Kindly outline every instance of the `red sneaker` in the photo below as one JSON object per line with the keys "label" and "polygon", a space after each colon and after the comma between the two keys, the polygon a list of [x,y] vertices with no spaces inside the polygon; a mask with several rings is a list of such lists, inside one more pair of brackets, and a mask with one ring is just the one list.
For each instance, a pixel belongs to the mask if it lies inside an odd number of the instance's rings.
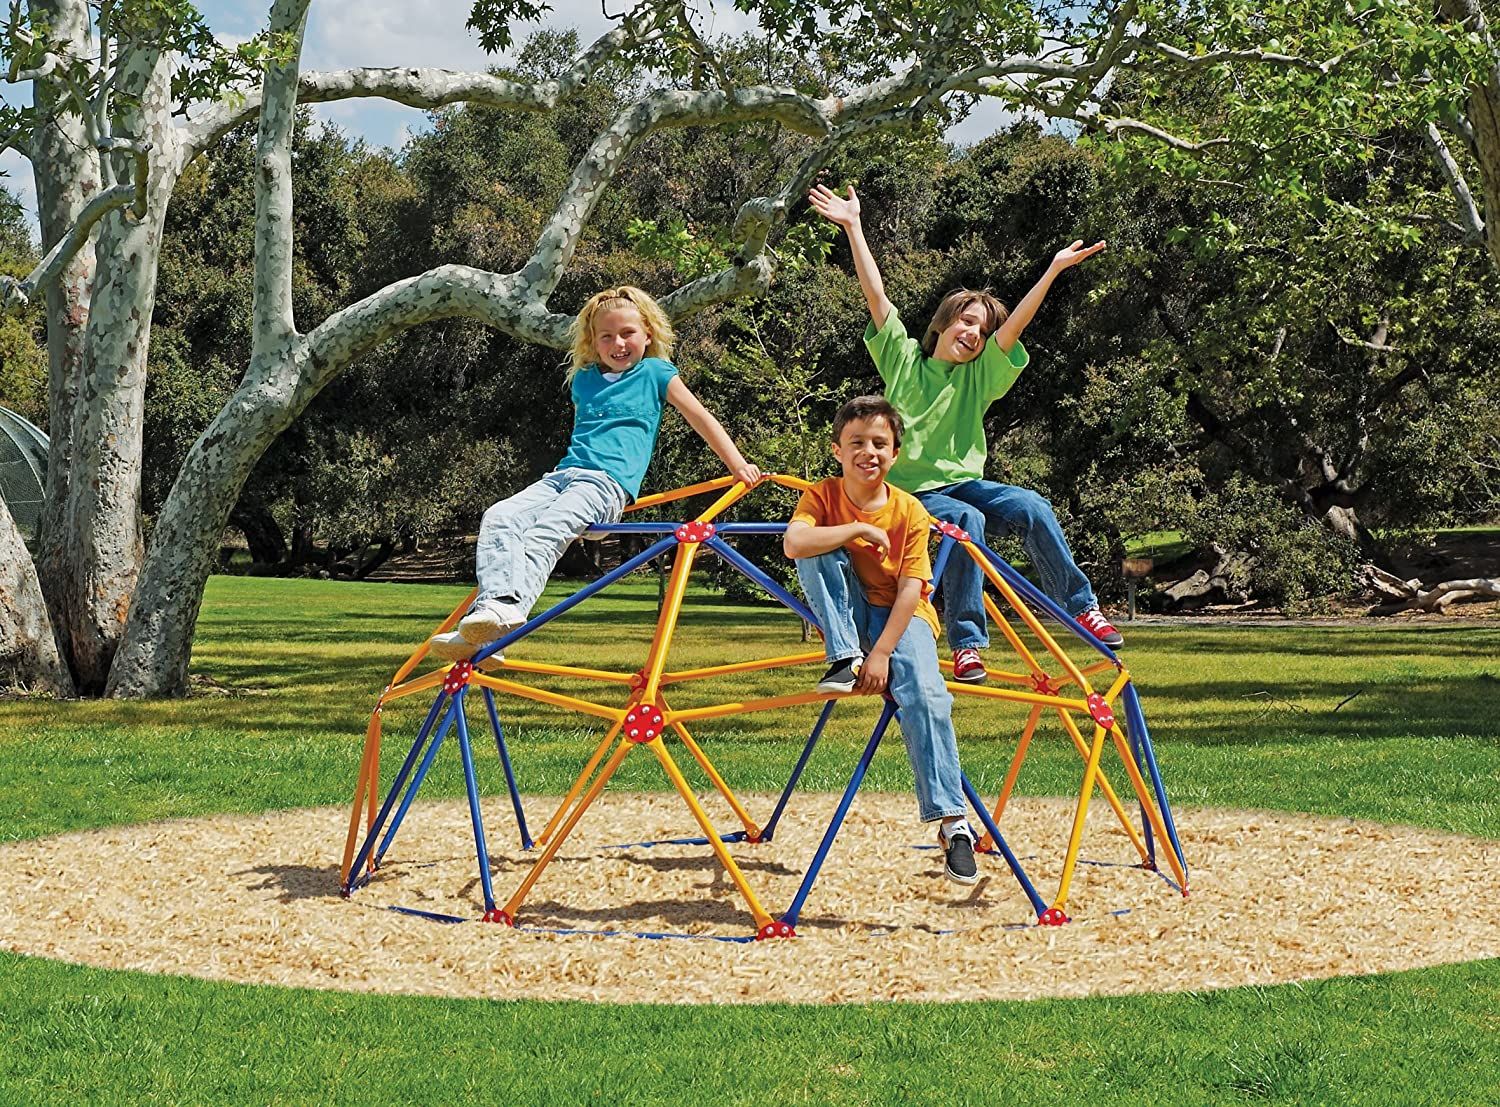
{"label": "red sneaker", "polygon": [[988,675],[978,649],[972,648],[963,648],[953,651],[954,676],[957,681],[968,683],[982,683],[987,679]]}
{"label": "red sneaker", "polygon": [[1099,608],[1095,606],[1079,614],[1076,618],[1079,624],[1099,641],[1108,647],[1117,648],[1123,645],[1123,637],[1114,626],[1110,624]]}

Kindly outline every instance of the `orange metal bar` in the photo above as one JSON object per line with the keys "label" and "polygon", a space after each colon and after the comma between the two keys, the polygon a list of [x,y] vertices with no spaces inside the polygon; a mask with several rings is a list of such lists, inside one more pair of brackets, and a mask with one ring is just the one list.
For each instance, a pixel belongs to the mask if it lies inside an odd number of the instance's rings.
{"label": "orange metal bar", "polygon": [[817,702],[833,698],[852,698],[853,693],[834,693],[810,691],[756,700],[722,704],[673,712],[672,718],[679,721],[689,721],[716,718],[742,713]]}
{"label": "orange metal bar", "polygon": [[[1171,841],[1159,811],[1153,801],[1134,757],[1129,750],[1125,737],[1118,726],[1112,726],[1110,732],[1155,835],[1158,841],[1169,847]],[[1180,887],[1186,892],[1187,886],[1187,876],[1174,848],[1165,848],[1164,852]],[[1142,861],[1148,860],[1142,842]]]}
{"label": "orange metal bar", "polygon": [[508,672],[526,673],[578,678],[615,683],[628,684],[634,677],[634,673],[624,673],[587,668],[507,659],[504,663],[504,670]]}
{"label": "orange metal bar", "polygon": [[989,595],[983,594],[983,602],[991,621],[996,623],[1011,646],[1036,675],[1047,676],[1046,672],[1037,661],[1029,649]]}
{"label": "orange metal bar", "polygon": [[765,480],[782,487],[798,491],[806,491],[814,486],[813,482],[788,474],[765,474]]}
{"label": "orange metal bar", "polygon": [[658,696],[661,678],[687,588],[691,567],[699,548],[698,542],[679,543],[678,553],[668,585],[666,597],[659,616],[657,626],[644,668],[645,680],[640,699],[646,702],[654,702]]}
{"label": "orange metal bar", "polygon": [[689,786],[661,738],[657,737],[647,744],[661,763],[665,771],[691,811],[723,867],[750,907],[757,929],[766,925],[772,921],[722,841],[716,829]]}
{"label": "orange metal bar", "polygon": [[1087,692],[1092,692],[1092,687],[1074,663],[1058,645],[1047,630],[1019,598],[1004,579],[990,563],[979,555],[974,555],[982,571],[1012,607],[1020,618],[1080,687]]}
{"label": "orange metal bar", "polygon": [[672,502],[699,494],[724,488],[738,481],[731,474],[714,479],[639,498],[624,509],[626,514],[643,509]]}
{"label": "orange metal bar", "polygon": [[486,688],[557,706],[576,710],[613,721],[623,716],[622,709],[607,706],[493,677],[476,671],[471,676],[471,683]]}
{"label": "orange metal bar", "polygon": [[754,661],[728,664],[674,672],[664,672],[660,678],[663,685],[693,680],[708,679],[716,676],[756,671],[779,667],[785,665],[798,665],[823,660],[826,652],[820,650],[812,652]]}
{"label": "orange metal bar", "polygon": [[388,687],[381,697],[381,703],[387,703],[441,685],[451,665],[445,665],[441,668],[404,684]]}
{"label": "orange metal bar", "polygon": [[956,694],[1031,705],[1040,705],[1087,712],[1087,705],[1084,701],[1064,698],[1016,689],[990,688],[950,681],[945,683],[950,691]]}
{"label": "orange metal bar", "polygon": [[[1097,782],[1121,825],[1143,861],[1148,860],[1149,852],[1144,841],[1124,808],[1121,800],[1109,782],[1101,764],[1097,776]],[[1088,748],[1076,724],[1069,713],[1059,711],[1059,715],[1064,727],[1081,758],[1087,760]]]}
{"label": "orange metal bar", "polygon": [[368,725],[365,745],[353,800],[350,822],[341,867],[341,885],[347,885],[349,878],[357,841],[361,810],[364,805],[365,795],[370,783],[369,779],[372,756],[378,747],[381,724],[381,709],[378,703]]}
{"label": "orange metal bar", "polygon": [[1067,848],[1056,900],[1052,906],[1060,910],[1064,909],[1077,860],[1088,806],[1094,787],[1105,738],[1105,730],[1096,724],[1094,741],[1089,753]]}
{"label": "orange metal bar", "polygon": [[549,840],[554,829],[584,789],[614,739],[623,727],[623,718],[631,704],[627,704],[626,712],[608,728],[593,754],[577,778],[541,833],[534,841],[538,844],[544,844]]}
{"label": "orange metal bar", "polygon": [[729,787],[710,760],[693,739],[687,729],[663,706],[669,724],[676,732],[698,764],[729,805],[734,814],[741,822],[748,836],[754,838],[759,836],[759,827],[753,820],[739,799]]}
{"label": "orange metal bar", "polygon": [[556,837],[550,841],[517,890],[505,904],[503,910],[514,923],[519,906],[539,878],[542,872],[555,856],[568,835],[575,827],[588,807],[595,801],[609,779],[629,752],[632,744],[622,738],[618,742],[616,749],[581,800],[569,815]]}
{"label": "orange metal bar", "polygon": [[445,633],[453,629],[477,597],[478,591],[477,586],[468,595],[450,614],[417,648],[391,679],[390,685],[397,685],[415,669],[428,652],[428,642],[433,634]]}
{"label": "orange metal bar", "polygon": [[[1028,748],[1043,710],[1040,705],[1035,705],[1030,712],[1011,764],[1009,768],[992,815],[993,822],[998,826],[1009,798],[1015,785]],[[982,844],[986,848],[992,847],[993,843],[988,841],[989,837],[987,831]]]}

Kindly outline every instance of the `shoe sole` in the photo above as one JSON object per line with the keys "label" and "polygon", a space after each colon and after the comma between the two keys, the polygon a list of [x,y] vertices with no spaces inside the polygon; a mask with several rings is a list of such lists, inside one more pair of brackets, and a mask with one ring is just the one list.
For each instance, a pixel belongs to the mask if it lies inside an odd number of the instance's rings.
{"label": "shoe sole", "polygon": [[963,886],[971,886],[977,883],[979,878],[977,872],[971,876],[965,876],[956,873],[952,870],[945,867],[945,876],[951,882]]}
{"label": "shoe sole", "polygon": [[987,671],[981,671],[978,673],[973,673],[962,676],[955,674],[955,680],[968,684],[976,684],[983,683],[987,680],[989,675]]}
{"label": "shoe sole", "polygon": [[506,623],[499,620],[483,618],[471,620],[467,618],[459,622],[457,629],[461,636],[472,645],[481,646],[498,639],[522,624]]}
{"label": "shoe sole", "polygon": [[475,651],[471,644],[461,650],[456,645],[440,644],[429,640],[429,652],[434,656],[447,661],[455,661],[468,659],[472,657]]}
{"label": "shoe sole", "polygon": [[851,681],[846,684],[843,683],[821,682],[815,686],[815,691],[821,692],[838,693],[845,693],[852,692],[855,686],[856,681]]}

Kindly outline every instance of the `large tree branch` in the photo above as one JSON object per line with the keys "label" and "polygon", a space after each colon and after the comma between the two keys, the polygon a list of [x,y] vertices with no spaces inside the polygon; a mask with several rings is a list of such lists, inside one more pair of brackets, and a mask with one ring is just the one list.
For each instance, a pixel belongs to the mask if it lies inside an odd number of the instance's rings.
{"label": "large tree branch", "polygon": [[1462,227],[1467,239],[1477,243],[1483,243],[1485,239],[1485,223],[1465,178],[1435,123],[1429,121],[1426,126],[1424,138],[1456,200]]}

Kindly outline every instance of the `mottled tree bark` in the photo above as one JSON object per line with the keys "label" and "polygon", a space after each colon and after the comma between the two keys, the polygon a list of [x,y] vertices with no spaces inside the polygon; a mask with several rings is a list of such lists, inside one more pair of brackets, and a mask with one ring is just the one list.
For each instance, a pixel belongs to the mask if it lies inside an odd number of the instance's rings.
{"label": "mottled tree bark", "polygon": [[62,658],[32,561],[4,501],[0,499],[0,692],[12,687],[64,696],[73,696],[74,688],[69,671]]}

